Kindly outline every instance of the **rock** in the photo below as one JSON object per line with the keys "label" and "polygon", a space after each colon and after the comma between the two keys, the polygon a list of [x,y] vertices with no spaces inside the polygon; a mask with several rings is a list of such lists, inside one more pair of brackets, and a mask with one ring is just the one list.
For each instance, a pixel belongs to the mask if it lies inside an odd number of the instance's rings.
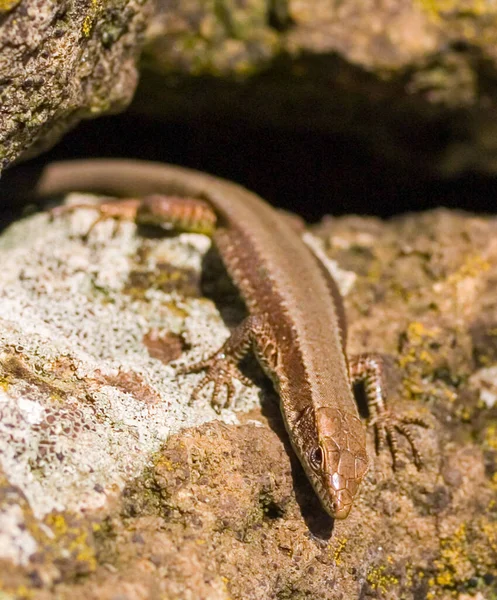
{"label": "rock", "polygon": [[[159,0],[148,31],[143,60],[145,69],[131,110],[167,120],[188,120],[202,127],[202,119],[242,122],[251,127],[265,127],[317,134],[342,134],[363,144],[375,154],[406,170],[416,169],[417,176],[433,175],[454,176],[471,169],[496,173],[496,67],[497,13],[491,3],[471,1],[447,2],[434,0],[402,1],[324,0],[256,0],[220,3],[190,0],[178,4]],[[337,153],[330,141],[330,161]]]}
{"label": "rock", "polygon": [[46,2],[42,0],[23,0],[17,3],[8,0],[0,3],[0,171],[19,157],[25,158],[39,153],[57,142],[64,133],[83,119],[123,110],[132,98],[138,78],[136,63],[141,46],[148,8],[144,0],[113,0],[105,3],[99,0],[68,2]]}
{"label": "rock", "polygon": [[[412,465],[409,444],[400,440],[404,466],[393,474],[387,450],[375,457],[372,431],[367,435],[372,464],[350,518],[333,524],[322,509],[291,450],[271,388],[252,359],[247,366],[255,381],[251,388],[239,387],[235,407],[214,412],[205,393],[192,405],[188,399],[200,375],[176,376],[174,361],[189,362],[218,347],[228,333],[217,309],[231,322],[242,316],[226,277],[209,252],[209,239],[197,234],[165,235],[127,223],[101,222],[83,239],[96,216],[93,210],[80,209],[51,221],[45,212],[12,224],[0,237],[0,459],[0,561],[2,597],[73,600],[143,598],[266,600],[288,598],[451,598],[475,589],[487,595],[496,590],[497,514],[497,411],[492,398],[497,385],[491,363],[495,356],[497,242],[497,220],[441,210],[404,216],[385,223],[373,218],[347,217],[325,221],[313,231],[319,247],[345,271],[351,352],[374,350],[389,356],[390,404],[397,412],[425,417],[432,427],[414,431],[426,463],[419,471]],[[202,296],[200,273],[216,299],[216,304]],[[71,195],[70,202],[94,202],[93,197]]]}
{"label": "rock", "polygon": [[185,0],[181,2],[134,0],[59,2],[2,0],[0,4],[0,167],[44,151],[81,120],[123,110],[132,98],[137,80],[137,61],[143,46],[142,79],[132,111],[161,119],[202,125],[201,120],[243,122],[250,128],[263,126],[295,132],[337,133],[359,141],[377,155],[398,166],[422,174],[454,176],[469,170],[496,172],[496,64],[497,14],[491,2],[424,0],[407,2],[348,0],[262,0],[226,1]]}

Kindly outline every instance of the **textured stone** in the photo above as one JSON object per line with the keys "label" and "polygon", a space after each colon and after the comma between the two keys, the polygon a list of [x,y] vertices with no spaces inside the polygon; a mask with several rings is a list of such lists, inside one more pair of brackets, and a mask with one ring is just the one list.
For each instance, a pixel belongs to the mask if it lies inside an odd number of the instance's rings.
{"label": "textured stone", "polygon": [[[323,512],[290,447],[271,387],[251,360],[246,365],[256,384],[248,388],[237,386],[236,408],[214,412],[205,393],[192,405],[188,399],[200,375],[176,376],[173,360],[193,361],[218,347],[227,334],[217,309],[234,322],[242,315],[219,265],[205,255],[210,241],[201,235],[166,236],[125,223],[102,222],[83,240],[96,215],[94,210],[80,210],[51,222],[45,213],[12,224],[0,238],[0,467],[0,589],[6,598],[97,600],[165,598],[179,600],[261,600],[295,598],[333,600],[366,597],[447,600],[469,598],[474,588],[490,599],[497,588],[497,415],[494,401],[497,306],[497,220],[445,211],[409,215],[388,222],[356,217],[326,220],[314,230],[318,247],[346,273],[350,352],[373,350],[386,354],[391,407],[400,413],[425,417],[432,427],[414,431],[426,463],[419,472],[410,461],[410,447],[401,439],[402,468],[393,474],[388,451],[375,456],[373,434],[367,435],[371,466],[349,519],[333,524]],[[200,270],[218,305],[201,296]],[[157,354],[156,339],[174,351]],[[93,201],[92,197],[72,196],[72,202]]]}
{"label": "textured stone", "polygon": [[137,82],[136,62],[143,46],[143,76],[132,111],[171,121],[227,120],[296,131],[342,134],[361,140],[370,150],[400,166],[449,176],[473,169],[494,173],[497,169],[496,98],[497,10],[492,0],[207,0],[81,0],[55,3],[44,0],[2,1],[0,10],[0,170],[17,158],[27,158],[50,146],[80,120],[125,109],[131,99]]}
{"label": "textured stone", "polygon": [[55,2],[43,0],[23,0],[19,3],[4,2],[0,20],[0,170],[20,156],[25,158],[51,146],[69,129],[85,118],[91,118],[123,109],[131,101],[137,82],[136,62],[139,52],[148,9],[145,0],[83,0]]}

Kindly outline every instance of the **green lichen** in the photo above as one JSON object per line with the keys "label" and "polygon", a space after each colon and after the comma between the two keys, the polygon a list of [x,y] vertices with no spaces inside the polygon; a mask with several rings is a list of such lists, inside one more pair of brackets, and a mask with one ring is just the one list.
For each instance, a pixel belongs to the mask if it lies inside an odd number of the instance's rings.
{"label": "green lichen", "polygon": [[215,77],[230,76],[242,79],[259,72],[267,65],[278,52],[281,42],[280,37],[269,24],[267,3],[259,0],[241,4],[223,1],[212,3],[200,3],[191,11],[190,18],[195,15],[196,28],[183,31],[166,39],[160,37],[152,42],[145,52],[145,61],[157,71],[170,74],[178,69],[178,56],[181,56],[181,69],[194,76],[210,75]]}

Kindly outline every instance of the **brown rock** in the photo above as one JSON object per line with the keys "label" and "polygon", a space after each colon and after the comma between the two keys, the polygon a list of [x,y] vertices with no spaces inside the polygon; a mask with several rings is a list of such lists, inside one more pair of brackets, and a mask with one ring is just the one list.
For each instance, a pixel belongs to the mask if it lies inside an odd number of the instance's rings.
{"label": "brown rock", "polygon": [[[114,234],[113,223],[100,223],[85,242],[80,237],[95,218],[91,211],[80,210],[54,223],[41,213],[15,224],[0,237],[0,259],[4,267],[0,290],[0,459],[4,474],[0,482],[0,528],[1,592],[11,598],[33,597],[40,600],[192,599],[277,600],[288,598],[335,600],[363,598],[454,599],[475,590],[490,599],[497,586],[497,373],[494,366],[497,305],[497,220],[448,211],[409,215],[386,222],[356,217],[326,220],[315,231],[328,255],[348,271],[350,291],[346,299],[350,328],[349,352],[376,351],[390,356],[389,406],[399,413],[425,417],[432,427],[415,431],[415,439],[424,456],[424,467],[417,471],[405,439],[399,444],[405,467],[393,473],[388,450],[375,455],[372,431],[367,435],[371,466],[349,518],[333,524],[324,513],[291,450],[269,382],[237,391],[238,417],[229,409],[216,416],[205,396],[189,404],[195,377],[178,378],[173,367],[150,354],[143,337],[153,327],[170,330],[195,343],[186,352],[199,355],[219,344],[226,334],[216,308],[205,299],[152,287],[151,292],[134,298],[124,291],[146,244],[150,262],[197,270],[208,245],[202,236],[142,238],[130,222]],[[203,274],[217,287],[221,277],[207,271]]]}
{"label": "brown rock", "polygon": [[496,66],[497,13],[492,3],[475,0],[346,0],[246,0],[242,1],[166,0],[79,0],[73,3],[36,0],[2,0],[0,10],[0,168],[48,148],[80,120],[125,109],[133,94],[137,80],[136,63],[145,38],[142,79],[132,111],[166,120],[198,122],[205,118],[269,126],[300,132],[337,133],[360,139],[375,153],[400,166],[445,175],[454,175],[472,169],[494,173],[497,167],[495,82]]}

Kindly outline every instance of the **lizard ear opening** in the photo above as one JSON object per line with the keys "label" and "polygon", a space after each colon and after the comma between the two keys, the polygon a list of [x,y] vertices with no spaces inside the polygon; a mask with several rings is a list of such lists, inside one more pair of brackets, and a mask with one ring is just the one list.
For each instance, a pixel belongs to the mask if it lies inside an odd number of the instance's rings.
{"label": "lizard ear opening", "polygon": [[321,449],[318,445],[317,447],[313,448],[309,451],[309,462],[312,468],[317,471],[321,469],[323,460],[323,454]]}

